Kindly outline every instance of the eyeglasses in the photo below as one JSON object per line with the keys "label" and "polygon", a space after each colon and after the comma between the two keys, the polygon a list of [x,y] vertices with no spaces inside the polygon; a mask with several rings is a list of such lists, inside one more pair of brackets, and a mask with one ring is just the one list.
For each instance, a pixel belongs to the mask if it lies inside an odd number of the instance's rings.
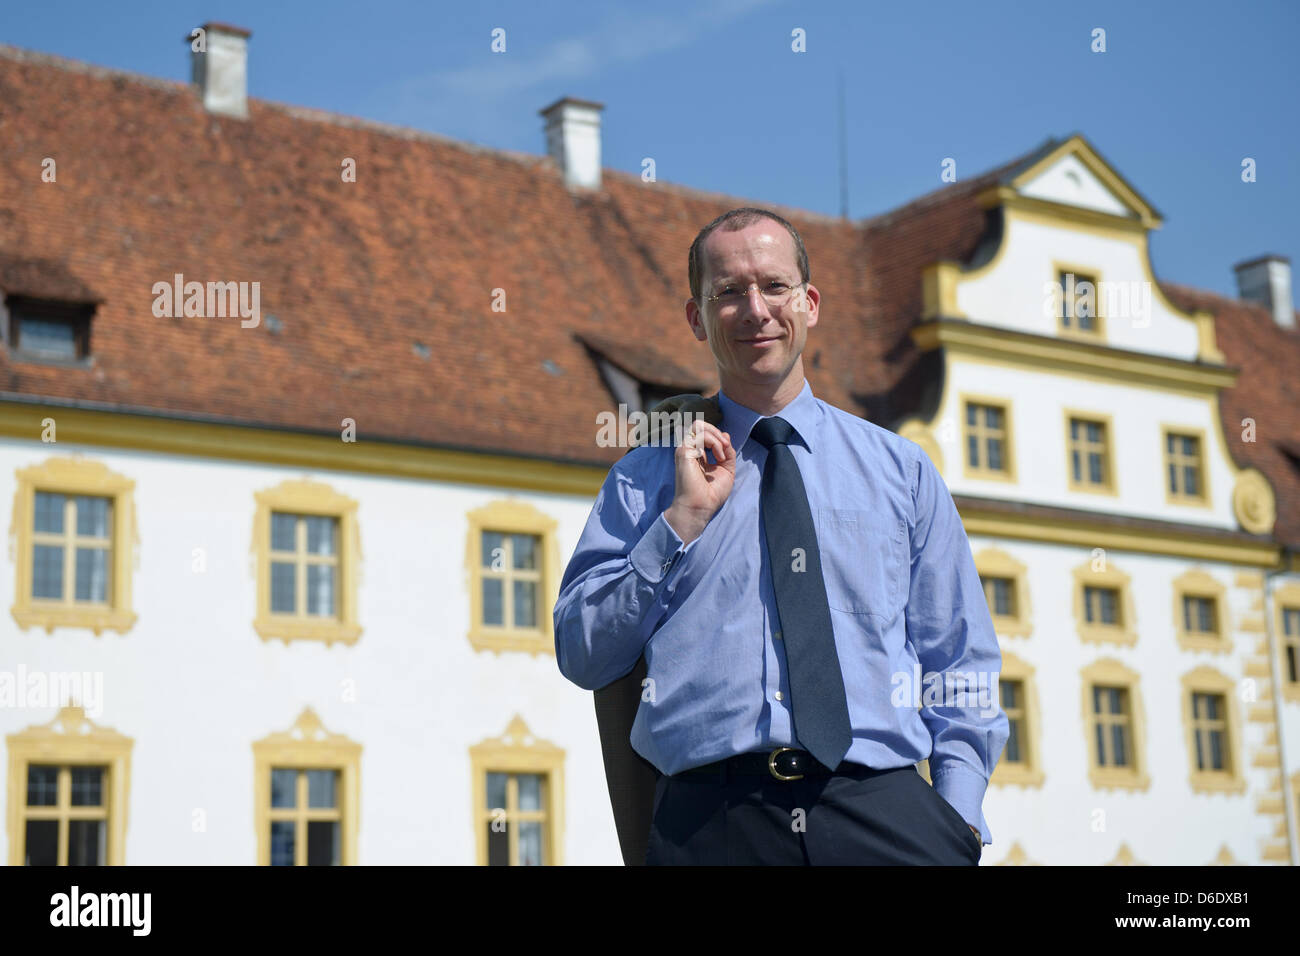
{"label": "eyeglasses", "polygon": [[[719,293],[704,298],[704,302],[718,302],[721,308],[734,308],[747,299],[751,288],[755,288],[757,284],[751,283],[742,290],[738,284],[729,283]],[[782,306],[788,302],[793,292],[802,288],[803,282],[793,287],[779,280],[771,280],[759,292],[765,302],[772,306]]]}

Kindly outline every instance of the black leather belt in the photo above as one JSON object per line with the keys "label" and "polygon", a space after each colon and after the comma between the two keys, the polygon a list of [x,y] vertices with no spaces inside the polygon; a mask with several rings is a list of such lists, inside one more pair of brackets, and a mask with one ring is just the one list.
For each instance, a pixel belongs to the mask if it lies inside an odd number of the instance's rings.
{"label": "black leather belt", "polygon": [[707,775],[720,776],[724,774],[769,775],[777,780],[790,781],[801,779],[807,776],[830,776],[834,771],[818,761],[808,751],[786,747],[778,747],[771,751],[746,753],[683,771],[679,775],[703,776]]}

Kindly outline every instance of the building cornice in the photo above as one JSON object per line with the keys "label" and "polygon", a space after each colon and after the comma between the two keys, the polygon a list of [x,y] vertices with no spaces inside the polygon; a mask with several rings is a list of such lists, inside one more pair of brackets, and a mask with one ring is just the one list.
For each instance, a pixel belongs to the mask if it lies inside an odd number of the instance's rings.
{"label": "building cornice", "polygon": [[1200,392],[1212,392],[1233,386],[1238,376],[1238,369],[1141,353],[1072,339],[1066,340],[958,319],[938,318],[914,326],[909,333],[922,352],[941,347],[955,354],[999,359],[1004,362],[1017,362],[1034,369],[1051,369],[1095,380],[1131,384],[1135,382],[1162,387]]}
{"label": "building cornice", "polygon": [[82,444],[345,472],[378,474],[432,481],[454,482],[594,497],[608,471],[608,465],[557,462],[517,455],[462,450],[370,440],[343,441],[339,434],[323,435],[261,427],[72,408],[51,404],[0,401],[0,435],[41,442],[45,419],[54,419],[56,440],[62,444]]}
{"label": "building cornice", "polygon": [[1267,536],[1253,535],[1239,531],[1123,515],[1106,514],[1062,507],[955,494],[954,499],[967,534],[1139,553],[1168,555],[1197,560],[1212,561],[1269,568],[1279,566],[1280,546]]}

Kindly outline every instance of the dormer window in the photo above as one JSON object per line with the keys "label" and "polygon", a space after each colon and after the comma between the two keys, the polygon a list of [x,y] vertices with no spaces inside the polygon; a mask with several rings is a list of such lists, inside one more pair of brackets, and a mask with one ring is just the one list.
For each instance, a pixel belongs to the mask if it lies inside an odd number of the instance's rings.
{"label": "dormer window", "polygon": [[660,402],[681,393],[680,390],[652,385],[642,385],[640,389],[641,410],[648,413]]}
{"label": "dormer window", "polygon": [[87,359],[90,354],[90,327],[94,306],[82,303],[72,303],[38,299],[22,296],[10,296],[6,301],[9,322],[8,343],[13,357],[40,361],[77,362]]}

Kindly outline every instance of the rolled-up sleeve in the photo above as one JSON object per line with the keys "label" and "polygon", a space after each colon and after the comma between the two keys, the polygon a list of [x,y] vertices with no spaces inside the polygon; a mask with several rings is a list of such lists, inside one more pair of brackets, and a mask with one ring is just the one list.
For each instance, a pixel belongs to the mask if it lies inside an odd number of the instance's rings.
{"label": "rolled-up sleeve", "polygon": [[907,636],[924,671],[921,716],[934,741],[929,766],[934,789],[955,808],[966,821],[979,829],[982,842],[991,843],[991,832],[981,810],[989,779],[1009,737],[1009,722],[1000,705],[997,685],[1002,656],[967,537],[949,490],[926,454],[918,453],[913,490],[914,518],[911,536],[910,596],[906,611]]}
{"label": "rolled-up sleeve", "polygon": [[669,606],[672,584],[691,555],[695,541],[686,546],[661,514],[647,514],[647,484],[653,485],[654,475],[644,476],[646,457],[632,453],[612,469],[603,484],[562,579],[554,614],[555,649],[559,670],[570,682],[593,691],[630,672]]}

